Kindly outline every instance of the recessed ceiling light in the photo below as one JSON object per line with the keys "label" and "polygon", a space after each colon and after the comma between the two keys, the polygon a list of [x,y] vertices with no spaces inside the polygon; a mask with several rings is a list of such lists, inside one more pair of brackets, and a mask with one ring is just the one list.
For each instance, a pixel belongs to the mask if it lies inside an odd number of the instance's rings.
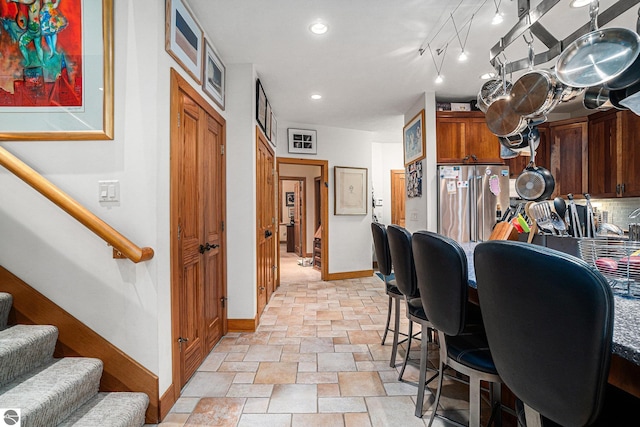
{"label": "recessed ceiling light", "polygon": [[312,94],[311,97],[311,99],[316,100],[320,100],[322,97],[322,95],[318,94]]}
{"label": "recessed ceiling light", "polygon": [[488,73],[482,74],[479,79],[486,80],[496,77],[496,73],[490,72]]}
{"label": "recessed ceiling light", "polygon": [[319,35],[326,33],[328,30],[328,25],[319,21],[310,25],[309,30],[313,33]]}
{"label": "recessed ceiling light", "polygon": [[583,7],[589,5],[591,2],[591,0],[574,0],[570,2],[570,7],[575,8]]}

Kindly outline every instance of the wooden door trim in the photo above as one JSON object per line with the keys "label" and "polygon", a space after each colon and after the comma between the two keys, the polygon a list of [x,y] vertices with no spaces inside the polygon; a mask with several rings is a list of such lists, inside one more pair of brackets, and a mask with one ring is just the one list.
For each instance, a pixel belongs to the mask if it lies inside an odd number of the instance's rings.
{"label": "wooden door trim", "polygon": [[[282,164],[316,166],[320,166],[321,180],[326,185],[321,185],[321,200],[322,210],[321,214],[322,230],[322,241],[321,250],[322,256],[321,271],[321,280],[327,280],[328,275],[329,255],[328,247],[329,247],[329,209],[328,205],[329,201],[328,181],[329,177],[329,165],[327,160],[318,160],[294,158],[284,158],[278,157],[276,160],[276,169],[279,173],[281,163]],[[277,251],[277,263],[278,267],[277,282],[278,287],[280,283],[280,251]]]}
{"label": "wooden door trim", "polygon": [[[179,166],[177,162],[179,155],[177,151],[180,132],[178,114],[180,110],[180,93],[184,92],[202,109],[221,124],[221,139],[226,145],[226,121],[194,87],[175,70],[171,67],[170,78],[170,250],[171,326],[172,383],[166,391],[173,389],[173,402],[169,401],[171,396],[163,395],[167,400],[161,407],[161,419],[166,416],[170,408],[180,396],[179,377],[180,368],[179,361],[179,347],[177,343],[177,338],[180,334],[179,327],[179,292],[180,276],[178,254],[178,239],[177,235],[178,221],[178,198],[179,184],[176,180]],[[226,296],[227,270],[226,248],[227,244],[226,230],[222,230],[221,239],[221,262],[224,296]],[[221,188],[222,194],[221,219],[226,224],[226,159],[222,155],[221,168]],[[227,313],[226,308],[223,313],[223,335],[227,334]]]}

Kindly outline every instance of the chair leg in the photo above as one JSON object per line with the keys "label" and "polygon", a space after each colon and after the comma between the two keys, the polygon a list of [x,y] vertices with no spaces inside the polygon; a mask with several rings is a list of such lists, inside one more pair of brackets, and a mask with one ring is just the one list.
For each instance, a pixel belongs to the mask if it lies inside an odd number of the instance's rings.
{"label": "chair leg", "polygon": [[469,427],[480,427],[480,382],[479,378],[475,377],[469,377],[469,405],[470,409],[469,418]]}
{"label": "chair leg", "polygon": [[389,294],[388,301],[388,312],[387,317],[384,334],[383,333],[382,341],[381,345],[384,345],[389,329],[391,316],[392,304],[392,299],[393,299]]}
{"label": "chair leg", "polygon": [[441,357],[439,362],[438,381],[438,386],[435,400],[432,413],[429,422],[428,427],[431,427],[433,422],[435,418],[438,407],[441,394],[444,377],[444,363]]}
{"label": "chair leg", "polygon": [[415,416],[421,418],[422,414],[424,395],[425,390],[426,386],[426,376],[428,357],[428,340],[422,339],[421,342],[420,368],[419,375],[418,388],[418,392],[415,411]]}
{"label": "chair leg", "polygon": [[413,321],[409,320],[409,328],[407,342],[407,347],[402,367],[398,379],[398,381],[402,381],[402,377],[404,373],[409,357],[413,333]]}
{"label": "chair leg", "polygon": [[391,368],[396,366],[396,358],[399,338],[400,316],[400,298],[394,298],[395,302],[394,324],[394,331],[392,351],[390,363]]}

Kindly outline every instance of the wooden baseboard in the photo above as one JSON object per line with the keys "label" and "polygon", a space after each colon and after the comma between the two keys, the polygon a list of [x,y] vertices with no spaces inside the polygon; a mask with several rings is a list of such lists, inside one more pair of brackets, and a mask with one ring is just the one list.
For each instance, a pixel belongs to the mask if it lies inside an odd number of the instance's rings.
{"label": "wooden baseboard", "polygon": [[332,273],[328,273],[327,275],[328,277],[324,280],[341,280],[359,278],[365,277],[369,277],[373,275],[373,269],[369,270],[355,271],[348,272]]}
{"label": "wooden baseboard", "polygon": [[176,391],[173,382],[160,398],[159,405],[159,418],[158,422],[160,422],[166,417],[176,401]]}
{"label": "wooden baseboard", "polygon": [[12,323],[55,325],[58,329],[58,339],[53,357],[91,357],[101,359],[104,365],[102,377],[100,383],[100,391],[133,391],[145,393],[150,397],[145,419],[146,423],[154,424],[159,422],[159,402],[158,377],[125,353],[33,288],[0,265],[0,290],[12,294],[13,298],[13,305],[10,319]]}
{"label": "wooden baseboard", "polygon": [[257,318],[255,319],[228,319],[228,332],[255,332],[258,324]]}

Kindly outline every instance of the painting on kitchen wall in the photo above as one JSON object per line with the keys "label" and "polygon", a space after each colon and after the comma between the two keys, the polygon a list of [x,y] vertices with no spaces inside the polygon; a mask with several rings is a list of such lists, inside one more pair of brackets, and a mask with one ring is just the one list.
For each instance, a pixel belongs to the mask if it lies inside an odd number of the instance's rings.
{"label": "painting on kitchen wall", "polygon": [[366,168],[344,167],[335,166],[334,171],[334,215],[366,215],[369,198],[368,193],[368,171]]}
{"label": "painting on kitchen wall", "polygon": [[406,189],[408,198],[422,197],[422,161],[417,161],[410,164],[406,167]]}
{"label": "painting on kitchen wall", "polygon": [[425,147],[426,145],[424,123],[425,119],[425,111],[423,109],[403,127],[404,163],[406,167],[410,163],[423,159],[425,156]]}
{"label": "painting on kitchen wall", "polygon": [[62,140],[113,139],[113,0],[94,2],[83,0],[54,1],[50,0],[0,0],[0,130],[0,140]]}
{"label": "painting on kitchen wall", "polygon": [[203,51],[203,32],[201,28],[186,5],[182,0],[166,0],[166,35],[165,46],[166,50],[183,68],[199,85],[201,82]]}

